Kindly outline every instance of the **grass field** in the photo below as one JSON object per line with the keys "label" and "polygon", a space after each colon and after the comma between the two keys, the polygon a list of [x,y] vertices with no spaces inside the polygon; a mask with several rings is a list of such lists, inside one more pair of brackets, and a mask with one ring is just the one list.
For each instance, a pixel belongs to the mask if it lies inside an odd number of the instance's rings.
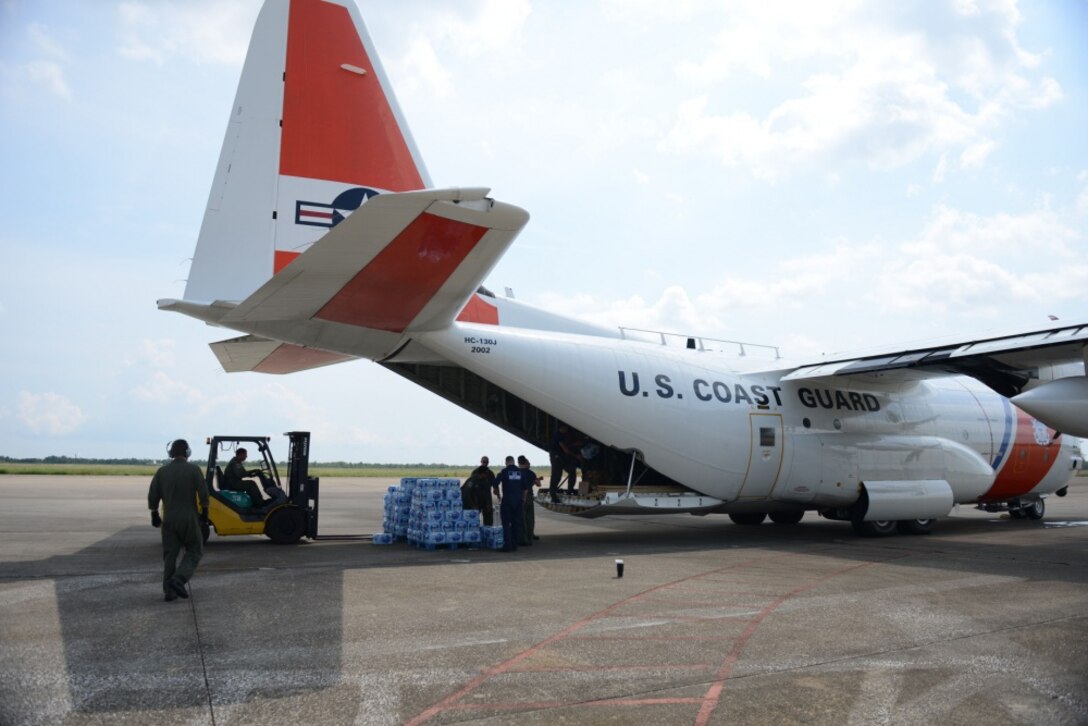
{"label": "grass field", "polygon": [[[381,478],[422,477],[453,477],[465,479],[473,467],[439,466],[423,466],[419,467],[395,465],[383,466],[346,466],[324,467],[318,464],[310,466],[310,475],[321,477],[358,477]],[[152,476],[157,469],[156,465],[75,464],[44,464],[0,463],[0,474],[17,475],[123,476]],[[286,464],[278,464],[281,476],[285,476]]]}

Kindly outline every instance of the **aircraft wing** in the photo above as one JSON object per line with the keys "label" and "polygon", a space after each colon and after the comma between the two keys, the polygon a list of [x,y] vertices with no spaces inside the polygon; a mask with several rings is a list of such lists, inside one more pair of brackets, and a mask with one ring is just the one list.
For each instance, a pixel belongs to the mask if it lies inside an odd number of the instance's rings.
{"label": "aircraft wing", "polygon": [[783,380],[801,380],[882,373],[896,371],[900,376],[921,378],[945,374],[970,375],[1006,397],[1015,396],[1037,384],[1068,376],[1083,375],[1088,356],[1088,324],[1083,322],[1029,332],[855,357],[848,357],[801,366],[785,376]]}
{"label": "aircraft wing", "polygon": [[253,335],[248,335],[237,338],[212,343],[210,346],[227,373],[249,371],[276,374],[292,373],[350,360],[353,357],[268,339]]}

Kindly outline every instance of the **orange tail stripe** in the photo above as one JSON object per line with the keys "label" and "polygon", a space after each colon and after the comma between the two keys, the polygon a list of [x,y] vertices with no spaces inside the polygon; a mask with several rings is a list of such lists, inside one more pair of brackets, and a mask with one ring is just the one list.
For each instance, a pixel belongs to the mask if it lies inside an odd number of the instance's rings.
{"label": "orange tail stripe", "polygon": [[457,320],[461,322],[469,322],[494,325],[499,325],[499,320],[498,311],[497,307],[483,300],[479,294],[474,294],[458,316]]}
{"label": "orange tail stripe", "polygon": [[[280,174],[361,184],[392,191],[415,190],[424,186],[414,160],[347,9],[321,0],[292,0],[290,11],[285,84]],[[363,75],[342,69],[343,63],[363,69]]]}
{"label": "orange tail stripe", "polygon": [[472,225],[425,213],[413,221],[319,311],[315,317],[329,321],[400,333],[410,324],[487,232],[487,228]]}

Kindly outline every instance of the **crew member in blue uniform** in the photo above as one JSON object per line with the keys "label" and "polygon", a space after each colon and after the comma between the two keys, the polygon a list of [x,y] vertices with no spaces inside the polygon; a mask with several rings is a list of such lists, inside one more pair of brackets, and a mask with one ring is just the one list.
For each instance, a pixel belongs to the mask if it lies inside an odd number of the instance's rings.
{"label": "crew member in blue uniform", "polygon": [[517,549],[518,544],[523,538],[523,504],[526,474],[517,467],[513,456],[506,456],[505,461],[505,468],[497,475],[493,489],[500,499],[500,517],[503,529],[504,543],[503,551],[509,552]]}
{"label": "crew member in blue uniform", "polygon": [[530,469],[530,463],[526,456],[520,454],[517,459],[518,466],[523,474],[523,482],[525,489],[523,508],[523,519],[524,523],[523,538],[518,544],[531,547],[533,540],[540,539],[535,534],[535,500],[533,487],[540,485],[542,478]]}

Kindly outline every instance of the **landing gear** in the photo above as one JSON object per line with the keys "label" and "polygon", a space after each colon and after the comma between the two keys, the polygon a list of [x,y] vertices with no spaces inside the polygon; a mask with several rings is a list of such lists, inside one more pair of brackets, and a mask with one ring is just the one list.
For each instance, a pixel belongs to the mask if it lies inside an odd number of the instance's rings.
{"label": "landing gear", "polygon": [[988,512],[1006,512],[1011,520],[1022,520],[1026,519],[1037,521],[1043,519],[1045,512],[1045,498],[1040,497],[1033,499],[1014,499],[1005,501],[989,502],[984,502],[977,505],[978,509]]}
{"label": "landing gear", "polygon": [[799,523],[805,514],[805,510],[800,509],[796,510],[788,510],[772,512],[768,516],[774,524],[784,525],[794,525]]}
{"label": "landing gear", "polygon": [[865,521],[856,519],[851,522],[856,533],[871,537],[880,537],[889,536],[895,533],[897,529],[897,522],[894,520],[883,520]]}
{"label": "landing gear", "polygon": [[731,513],[727,516],[736,524],[750,526],[760,525],[768,515],[762,512],[744,512],[742,513]]}
{"label": "landing gear", "polygon": [[936,519],[916,519],[914,520],[901,520],[896,522],[897,528],[901,534],[918,535],[923,535],[931,533]]}
{"label": "landing gear", "polygon": [[1008,513],[1011,519],[1018,520],[1028,519],[1033,520],[1041,520],[1045,514],[1045,501],[1042,499],[1037,499],[1030,502],[1016,501],[1010,503]]}
{"label": "landing gear", "polygon": [[1022,507],[1021,511],[1024,517],[1031,520],[1041,520],[1045,514],[1045,502],[1041,499],[1037,499],[1032,502]]}

